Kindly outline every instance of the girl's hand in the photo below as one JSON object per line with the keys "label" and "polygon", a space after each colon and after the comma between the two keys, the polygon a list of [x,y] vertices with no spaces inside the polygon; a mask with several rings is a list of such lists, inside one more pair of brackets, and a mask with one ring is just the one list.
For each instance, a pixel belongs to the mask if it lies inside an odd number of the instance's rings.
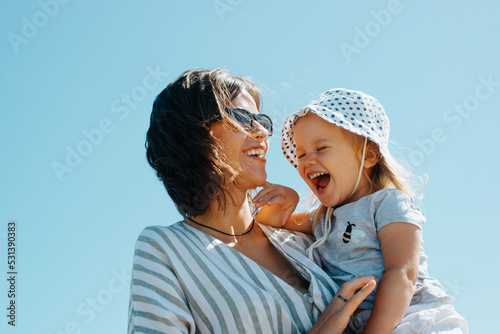
{"label": "girl's hand", "polygon": [[[362,301],[372,292],[376,285],[376,281],[374,277],[370,276],[359,276],[343,284],[331,302],[323,312],[309,332],[309,334],[320,333],[326,333],[341,334],[348,324],[350,317],[356,310]],[[339,298],[339,294],[343,299]]]}
{"label": "girl's hand", "polygon": [[[296,191],[288,187],[267,182],[263,185],[263,189],[259,191],[252,201],[255,207],[259,208],[265,205],[270,206],[277,206],[271,210],[261,210],[255,219],[259,219],[268,225],[276,227],[282,227],[288,221],[295,209],[300,199]],[[281,218],[270,219],[269,216]],[[261,212],[266,211],[268,212]]]}

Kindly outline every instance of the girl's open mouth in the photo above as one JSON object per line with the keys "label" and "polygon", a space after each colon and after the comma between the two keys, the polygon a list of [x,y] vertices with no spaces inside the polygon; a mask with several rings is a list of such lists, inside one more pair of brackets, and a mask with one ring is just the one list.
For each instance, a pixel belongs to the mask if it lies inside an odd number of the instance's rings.
{"label": "girl's open mouth", "polygon": [[330,174],[321,172],[310,174],[309,177],[314,185],[317,193],[319,194],[320,193],[327,187],[330,182]]}

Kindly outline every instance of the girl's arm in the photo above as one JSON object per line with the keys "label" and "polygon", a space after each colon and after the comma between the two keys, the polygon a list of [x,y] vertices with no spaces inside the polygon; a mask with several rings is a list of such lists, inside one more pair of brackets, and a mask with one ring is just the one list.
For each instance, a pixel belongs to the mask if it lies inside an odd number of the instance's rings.
{"label": "girl's arm", "polygon": [[276,227],[281,227],[292,230],[312,234],[312,230],[309,221],[309,212],[293,213],[299,201],[299,196],[293,189],[277,184],[272,184],[267,182],[263,185],[263,189],[251,200],[256,208],[261,208],[255,218],[257,222]]}
{"label": "girl's arm", "polygon": [[415,225],[402,222],[388,224],[380,229],[379,235],[385,271],[380,280],[375,296],[374,308],[363,332],[365,334],[375,333],[380,334],[387,333],[391,333],[401,320],[406,312],[414,294],[418,271],[422,234],[420,228]]}

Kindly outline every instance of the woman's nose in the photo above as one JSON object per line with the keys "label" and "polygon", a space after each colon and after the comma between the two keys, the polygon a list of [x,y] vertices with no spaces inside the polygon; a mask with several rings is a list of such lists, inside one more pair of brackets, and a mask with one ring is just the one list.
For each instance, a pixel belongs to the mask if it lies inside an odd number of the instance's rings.
{"label": "woman's nose", "polygon": [[258,122],[254,120],[253,122],[253,126],[251,131],[254,136],[258,138],[267,138],[269,135],[269,131],[263,126]]}

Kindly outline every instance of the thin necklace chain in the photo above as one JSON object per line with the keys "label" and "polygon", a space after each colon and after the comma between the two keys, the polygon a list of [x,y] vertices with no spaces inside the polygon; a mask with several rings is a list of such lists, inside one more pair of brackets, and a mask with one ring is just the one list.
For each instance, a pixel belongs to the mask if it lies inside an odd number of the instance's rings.
{"label": "thin necklace chain", "polygon": [[249,230],[243,233],[239,234],[231,234],[218,230],[214,228],[197,222],[191,218],[186,216],[187,219],[196,224],[215,231],[221,233],[225,235],[236,237],[241,236],[243,236],[251,232],[255,224],[255,218],[253,219],[252,224]]}

